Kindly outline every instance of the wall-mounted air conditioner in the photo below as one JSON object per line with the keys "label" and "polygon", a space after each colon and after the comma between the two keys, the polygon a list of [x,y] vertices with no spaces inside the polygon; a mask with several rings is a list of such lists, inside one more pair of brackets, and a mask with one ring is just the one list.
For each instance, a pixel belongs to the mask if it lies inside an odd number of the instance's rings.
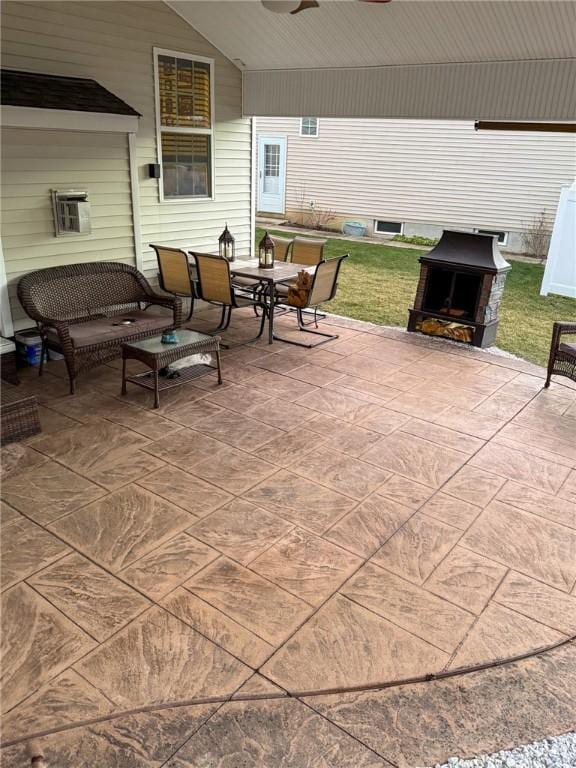
{"label": "wall-mounted air conditioner", "polygon": [[51,190],[55,228],[55,236],[91,234],[90,203],[88,199],[88,192],[84,190]]}

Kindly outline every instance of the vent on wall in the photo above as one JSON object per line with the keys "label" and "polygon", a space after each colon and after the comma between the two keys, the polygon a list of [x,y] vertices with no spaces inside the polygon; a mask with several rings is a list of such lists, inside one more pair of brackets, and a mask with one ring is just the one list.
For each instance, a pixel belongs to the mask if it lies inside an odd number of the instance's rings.
{"label": "vent on wall", "polygon": [[56,237],[68,235],[91,234],[90,205],[88,199],[88,192],[84,190],[51,190]]}

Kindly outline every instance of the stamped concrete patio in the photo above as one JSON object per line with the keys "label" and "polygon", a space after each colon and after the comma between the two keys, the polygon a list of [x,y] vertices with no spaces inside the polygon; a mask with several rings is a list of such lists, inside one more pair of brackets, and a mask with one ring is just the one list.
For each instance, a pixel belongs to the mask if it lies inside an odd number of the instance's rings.
{"label": "stamped concrete patio", "polygon": [[[330,317],[341,338],[313,351],[278,343],[237,346],[223,352],[224,385],[210,376],[163,394],[159,412],[150,410],[150,394],[133,386],[121,400],[119,364],[105,365],[82,378],[77,396],[69,397],[61,363],[51,363],[40,381],[29,370],[22,387],[38,395],[44,432],[38,437],[5,450],[2,492],[3,744],[76,723],[80,726],[40,739],[50,766],[134,767],[236,766],[353,766],[426,765],[462,750],[494,749],[568,729],[575,719],[568,686],[570,645],[519,665],[386,691],[306,698],[305,692],[401,680],[511,657],[555,644],[576,634],[576,388],[558,383],[543,391],[543,371],[526,363],[357,322]],[[140,711],[144,708],[208,697],[287,692],[298,697]],[[485,686],[490,679],[508,695],[508,728],[502,728]],[[5,766],[26,765],[22,744],[5,748]],[[251,335],[254,323],[248,314],[233,323],[235,340]],[[531,668],[553,684],[531,690]],[[206,312],[190,324],[200,330],[215,322]],[[475,730],[463,725],[456,712],[475,719]],[[91,725],[85,723],[117,712],[123,716]],[[493,724],[477,727],[490,710]],[[285,334],[292,318],[278,319]]]}

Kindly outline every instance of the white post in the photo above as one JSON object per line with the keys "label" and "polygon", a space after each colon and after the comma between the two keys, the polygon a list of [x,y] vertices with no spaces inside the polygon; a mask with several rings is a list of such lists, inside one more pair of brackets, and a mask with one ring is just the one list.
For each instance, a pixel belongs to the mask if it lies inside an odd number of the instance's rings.
{"label": "white post", "polygon": [[2,244],[0,239],[0,317],[1,335],[5,337],[10,337],[14,335],[14,330],[9,299],[7,280]]}
{"label": "white post", "polygon": [[132,219],[133,223],[133,234],[136,266],[139,271],[143,272],[142,240],[141,231],[140,203],[139,188],[138,168],[136,160],[136,144],[135,140],[136,134],[131,132],[127,134],[128,138],[129,165],[130,177]]}
{"label": "white post", "polygon": [[257,169],[257,156],[256,133],[256,118],[252,116],[251,121],[251,189],[250,212],[250,256],[254,258],[255,254],[255,245],[256,219],[256,205],[258,188]]}

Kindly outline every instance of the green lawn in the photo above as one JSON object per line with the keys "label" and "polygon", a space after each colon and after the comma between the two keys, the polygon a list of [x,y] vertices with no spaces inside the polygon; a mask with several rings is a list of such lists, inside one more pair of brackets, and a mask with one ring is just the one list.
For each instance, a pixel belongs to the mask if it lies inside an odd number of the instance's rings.
{"label": "green lawn", "polygon": [[[419,273],[418,258],[424,251],[390,246],[331,239],[325,250],[326,256],[336,256],[349,251],[351,257],[345,261],[342,269],[337,297],[330,304],[329,310],[334,313],[386,325],[406,327],[407,311],[413,302]],[[497,343],[500,348],[538,364],[546,365],[553,321],[576,319],[576,300],[557,296],[541,297],[539,293],[543,272],[543,265],[514,261],[506,283]],[[257,243],[263,234],[263,230],[257,230]],[[278,235],[286,236],[286,232],[277,232]]]}

